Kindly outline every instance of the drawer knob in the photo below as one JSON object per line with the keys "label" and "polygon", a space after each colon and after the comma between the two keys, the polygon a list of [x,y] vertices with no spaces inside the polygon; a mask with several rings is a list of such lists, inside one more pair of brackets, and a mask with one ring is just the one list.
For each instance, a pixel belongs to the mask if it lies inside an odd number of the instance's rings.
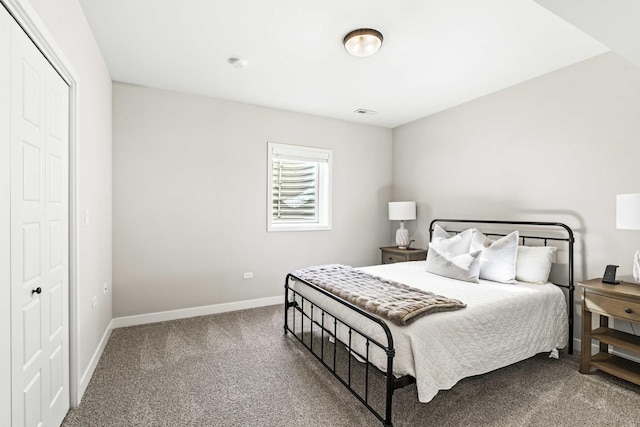
{"label": "drawer knob", "polygon": [[625,312],[628,314],[630,314],[634,311],[631,308],[627,307],[626,309],[625,307]]}

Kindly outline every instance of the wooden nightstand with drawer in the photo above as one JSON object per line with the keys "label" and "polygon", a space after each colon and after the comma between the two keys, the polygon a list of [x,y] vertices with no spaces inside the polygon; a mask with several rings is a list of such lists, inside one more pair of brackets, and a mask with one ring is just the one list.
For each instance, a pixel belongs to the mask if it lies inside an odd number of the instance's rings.
{"label": "wooden nightstand with drawer", "polygon": [[387,264],[399,262],[415,261],[426,260],[427,250],[423,249],[416,249],[412,248],[406,249],[399,249],[396,245],[391,247],[381,247],[381,260],[382,264]]}
{"label": "wooden nightstand with drawer", "polygon": [[[640,385],[640,364],[620,356],[609,353],[609,345],[640,355],[640,337],[635,335],[614,329],[609,327],[609,317],[635,323],[640,323],[640,285],[623,282],[617,285],[604,283],[599,279],[592,279],[577,284],[582,288],[582,338],[580,372],[587,375],[591,368],[599,369],[610,374],[634,383]],[[600,318],[600,327],[592,331],[592,313],[598,314]],[[600,351],[596,354],[591,356],[591,347],[592,339],[599,341]]]}

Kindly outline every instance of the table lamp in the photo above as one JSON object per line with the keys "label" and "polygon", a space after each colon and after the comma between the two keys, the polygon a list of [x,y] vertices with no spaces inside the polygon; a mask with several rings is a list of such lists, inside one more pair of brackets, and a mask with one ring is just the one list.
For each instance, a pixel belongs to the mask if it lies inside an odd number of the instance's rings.
{"label": "table lamp", "polygon": [[396,233],[396,244],[401,249],[405,249],[410,242],[408,230],[404,228],[404,221],[409,220],[416,220],[416,201],[406,201],[404,202],[389,202],[388,208],[389,210],[389,220],[400,220],[400,227]]}
{"label": "table lamp", "polygon": [[[623,194],[617,195],[616,216],[616,228],[621,229],[640,230],[640,193],[635,193],[631,194]],[[633,265],[633,276],[636,282],[640,281],[640,250],[635,253]]]}

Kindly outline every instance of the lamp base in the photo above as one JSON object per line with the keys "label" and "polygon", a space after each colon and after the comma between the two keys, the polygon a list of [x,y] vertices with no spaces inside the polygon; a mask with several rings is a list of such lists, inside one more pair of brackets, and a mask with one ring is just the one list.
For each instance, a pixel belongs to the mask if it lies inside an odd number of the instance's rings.
{"label": "lamp base", "polygon": [[397,230],[396,235],[396,242],[397,246],[401,249],[406,249],[406,248],[410,241],[409,238],[409,233],[407,229],[402,227]]}
{"label": "lamp base", "polygon": [[640,282],[640,250],[639,250],[635,253],[633,261],[633,275],[634,279],[636,282]]}

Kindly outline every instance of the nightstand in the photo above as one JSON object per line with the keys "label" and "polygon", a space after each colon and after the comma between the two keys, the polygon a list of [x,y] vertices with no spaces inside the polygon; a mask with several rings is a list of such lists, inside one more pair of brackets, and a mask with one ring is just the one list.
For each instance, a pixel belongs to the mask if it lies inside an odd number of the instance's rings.
{"label": "nightstand", "polygon": [[[614,329],[609,327],[609,318],[618,319],[635,323],[640,323],[640,285],[623,282],[617,285],[606,284],[599,279],[592,279],[578,283],[582,288],[582,338],[580,372],[587,375],[592,367],[639,385],[640,385],[640,364],[626,358],[609,353],[609,345],[640,355],[640,337],[635,335]],[[600,318],[600,327],[592,331],[592,313],[598,314]],[[592,357],[591,352],[592,339],[598,340],[600,351]]]}
{"label": "nightstand", "polygon": [[426,260],[427,250],[423,249],[417,249],[412,248],[406,249],[399,249],[396,245],[391,247],[381,247],[381,260],[382,264],[387,264],[399,262],[415,261]]}

